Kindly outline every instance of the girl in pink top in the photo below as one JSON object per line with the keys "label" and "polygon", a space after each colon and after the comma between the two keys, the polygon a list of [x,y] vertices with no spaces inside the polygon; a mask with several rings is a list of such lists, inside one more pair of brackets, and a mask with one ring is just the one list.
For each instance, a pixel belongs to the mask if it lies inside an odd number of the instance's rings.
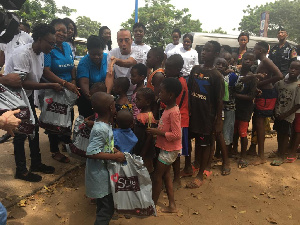
{"label": "girl in pink top", "polygon": [[171,165],[176,159],[182,147],[181,140],[181,117],[180,113],[179,108],[176,104],[176,98],[180,95],[182,88],[181,84],[178,79],[172,78],[166,78],[161,84],[159,96],[161,101],[166,105],[165,111],[163,113],[159,122],[158,128],[148,128],[147,130],[148,134],[157,135],[156,147],[160,148],[160,152],[158,157],[158,161],[154,172],[152,196],[153,200],[156,206],[162,188],[162,184],[163,178],[165,185],[166,189],[169,200],[169,206],[163,211],[172,213],[177,211],[175,202],[174,197],[172,177],[170,171]]}

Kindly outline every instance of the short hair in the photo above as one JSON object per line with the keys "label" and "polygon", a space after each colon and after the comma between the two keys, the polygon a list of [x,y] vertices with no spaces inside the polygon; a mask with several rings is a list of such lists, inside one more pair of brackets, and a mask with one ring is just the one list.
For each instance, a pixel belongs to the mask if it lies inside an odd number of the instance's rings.
{"label": "short hair", "polygon": [[115,79],[114,83],[115,87],[116,85],[120,85],[119,86],[122,90],[122,91],[126,93],[129,89],[130,85],[130,82],[128,78],[126,77],[119,77]]}
{"label": "short hair", "polygon": [[253,52],[252,51],[248,51],[244,53],[242,57],[243,60],[244,58],[245,57],[251,55],[254,57],[255,57]]}
{"label": "short hair", "polygon": [[153,47],[155,48],[151,48],[150,51],[154,53],[154,55],[160,59],[162,63],[162,60],[163,62],[165,56],[164,51],[164,49],[160,47]]}
{"label": "short hair", "polygon": [[182,69],[184,64],[184,61],[181,55],[179,54],[173,54],[175,55],[171,55],[168,59],[167,57],[166,63],[173,65],[173,67],[176,67]]}
{"label": "short hair", "polygon": [[88,37],[87,42],[87,49],[89,50],[97,48],[98,49],[102,49],[102,51],[105,47],[105,45],[103,41],[100,37],[95,35],[92,35]]}
{"label": "short hair", "polygon": [[181,31],[177,28],[176,28],[172,31],[172,35],[174,33],[178,33],[180,38],[181,38]]}
{"label": "short hair", "polygon": [[162,81],[162,83],[161,83],[165,90],[169,93],[174,93],[175,97],[177,98],[180,94],[182,90],[182,86],[179,80],[175,78],[174,78],[170,77],[172,78],[167,78]]}
{"label": "short hair", "polygon": [[222,48],[227,52],[231,54],[232,54],[232,48],[228,45],[222,45],[221,48]]}
{"label": "short hair", "polygon": [[40,38],[47,36],[49,34],[55,34],[55,30],[53,26],[46,24],[39,24],[37,25],[33,28],[32,35],[33,40],[36,41]]}
{"label": "short hair", "polygon": [[250,41],[249,34],[248,32],[241,32],[238,37],[238,42],[241,36],[247,36],[249,42],[249,39]]}
{"label": "short hair", "polygon": [[59,24],[64,24],[67,28],[67,24],[65,20],[60,18],[55,18],[57,19],[53,19],[50,24],[50,25],[54,27]]}
{"label": "short hair", "polygon": [[221,46],[219,42],[211,40],[212,41],[209,41],[207,42],[213,45],[213,50],[214,48],[215,53],[220,53],[221,49]]}
{"label": "short hair", "polygon": [[191,43],[193,43],[193,35],[189,33],[185,34],[183,37],[183,39],[188,38],[190,39]]}
{"label": "short hair", "polygon": [[217,62],[218,61],[222,61],[226,63],[228,67],[228,63],[225,58],[221,57],[217,57],[214,62],[215,65]]}
{"label": "short hair", "polygon": [[138,71],[138,75],[140,76],[144,76],[147,77],[147,70],[148,70],[146,66],[144,64],[140,63],[137,64],[132,67],[132,69],[136,69]]}
{"label": "short hair", "polygon": [[95,83],[91,86],[90,91],[90,95],[92,95],[97,92],[105,92],[106,94],[107,90],[106,86],[104,82],[98,82],[96,83]]}
{"label": "short hair", "polygon": [[269,47],[268,43],[264,41],[259,41],[261,42],[258,42],[255,44],[262,48],[266,53],[267,51],[268,53]]}
{"label": "short hair", "polygon": [[155,102],[155,94],[153,90],[149,88],[142,88],[137,91],[137,93],[141,94],[146,100],[147,102],[148,100],[151,105]]}
{"label": "short hair", "polygon": [[131,39],[132,37],[132,33],[129,29],[121,28],[117,33],[117,34],[122,31],[128,31],[130,34]]}
{"label": "short hair", "polygon": [[117,124],[119,128],[124,129],[126,129],[131,128],[131,127],[133,123],[134,117],[133,119],[133,114],[127,109],[121,109],[121,110],[117,112],[116,119]]}
{"label": "short hair", "polygon": [[287,33],[287,30],[283,27],[280,26],[278,30],[278,32],[281,31],[286,31]]}
{"label": "short hair", "polygon": [[113,96],[107,93],[103,92],[96,92],[96,93],[92,95],[91,100],[91,104],[93,108],[93,110],[97,113],[101,115],[109,112],[110,111],[110,107],[113,103],[114,105],[114,100]]}
{"label": "short hair", "polygon": [[146,28],[144,24],[139,22],[137,24],[136,22],[133,26],[133,32],[135,28],[137,28],[142,27],[144,31],[144,34],[146,32]]}
{"label": "short hair", "polygon": [[[106,31],[106,29],[111,30],[106,26],[102,26],[101,28],[100,26],[99,32],[99,36],[102,40],[104,38],[102,37],[105,29]],[[111,40],[107,42],[108,49],[109,51],[113,48],[111,47],[112,45],[112,41]]]}
{"label": "short hair", "polygon": [[20,25],[22,25],[26,27],[27,27],[30,31],[31,27],[27,22],[20,22]]}

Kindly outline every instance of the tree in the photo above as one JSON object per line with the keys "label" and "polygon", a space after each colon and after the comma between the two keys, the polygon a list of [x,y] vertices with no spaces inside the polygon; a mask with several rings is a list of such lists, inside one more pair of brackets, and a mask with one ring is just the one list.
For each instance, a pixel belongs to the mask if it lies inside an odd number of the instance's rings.
{"label": "tree", "polygon": [[[146,3],[144,7],[139,8],[139,21],[145,25],[146,29],[145,42],[149,44],[154,47],[165,47],[168,43],[172,42],[171,35],[173,29],[179,28],[183,34],[190,32],[202,32],[201,25],[202,25],[199,20],[191,20],[191,14],[188,14],[189,10],[185,8],[181,10],[177,10],[172,4],[169,4],[170,0],[145,0]],[[132,30],[134,23],[134,12],[131,17],[131,18],[121,24],[122,27]]]}
{"label": "tree", "polygon": [[101,27],[101,23],[96,21],[92,21],[89,17],[84,16],[80,16],[76,18],[76,24],[78,33],[78,37],[84,38],[88,38],[91,35],[98,35],[99,28]]}
{"label": "tree", "polygon": [[76,12],[76,10],[63,6],[62,8],[58,8],[54,0],[26,0],[22,7],[19,11],[16,11],[16,13],[22,20],[27,22],[28,23],[33,26],[40,23],[50,23],[53,19],[57,17],[58,14],[68,16],[73,12]]}
{"label": "tree", "polygon": [[215,29],[208,33],[216,33],[223,34],[227,34],[227,32],[221,29],[223,28],[220,27],[216,29]]}
{"label": "tree", "polygon": [[248,32],[252,35],[259,35],[260,25],[260,17],[262,12],[269,11],[269,18],[268,37],[277,37],[277,32],[280,26],[285,28],[289,34],[289,39],[300,43],[300,32],[299,28],[300,14],[299,15],[300,9],[300,0],[295,0],[291,1],[287,0],[279,0],[272,3],[267,3],[264,5],[256,6],[251,9],[249,5],[243,12],[247,15],[244,15],[239,25],[239,30]]}

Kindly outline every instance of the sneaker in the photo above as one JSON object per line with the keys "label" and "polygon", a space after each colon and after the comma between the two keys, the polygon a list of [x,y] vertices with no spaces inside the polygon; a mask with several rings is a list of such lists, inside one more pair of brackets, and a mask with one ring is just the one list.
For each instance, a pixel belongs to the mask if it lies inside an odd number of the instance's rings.
{"label": "sneaker", "polygon": [[27,172],[27,174],[16,173],[15,176],[16,179],[20,179],[25,181],[34,182],[38,182],[42,180],[42,177],[40,175],[29,172]]}
{"label": "sneaker", "polygon": [[1,137],[0,138],[0,143],[3,143],[9,140],[11,136],[12,135],[9,135],[8,133],[6,134]]}
{"label": "sneaker", "polygon": [[41,172],[45,174],[53,174],[55,172],[55,168],[51,166],[47,166],[47,165],[41,163],[39,166],[30,167],[30,171],[33,172]]}

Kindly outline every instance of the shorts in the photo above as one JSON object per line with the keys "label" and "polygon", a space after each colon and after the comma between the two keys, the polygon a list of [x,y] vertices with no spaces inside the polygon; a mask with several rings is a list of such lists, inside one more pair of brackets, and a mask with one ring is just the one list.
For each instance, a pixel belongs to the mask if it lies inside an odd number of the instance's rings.
{"label": "shorts", "polygon": [[293,121],[294,130],[297,134],[298,133],[300,132],[300,113],[296,113],[295,116],[294,123]]}
{"label": "shorts", "polygon": [[234,133],[238,133],[239,135],[239,137],[247,137],[247,132],[249,124],[249,122],[245,121],[235,120],[234,129]]}
{"label": "shorts", "polygon": [[178,155],[180,152],[180,150],[172,151],[166,151],[161,149],[158,157],[158,160],[162,163],[166,165],[170,165],[177,159]]}
{"label": "shorts", "polygon": [[189,131],[189,139],[195,138],[196,145],[197,144],[201,146],[209,146],[211,145],[212,135],[200,134],[192,132]]}
{"label": "shorts", "polygon": [[180,153],[184,156],[188,156],[189,155],[188,152],[188,143],[189,139],[188,132],[188,127],[183,127],[182,130],[182,153]]}
{"label": "shorts", "polygon": [[291,130],[292,124],[285,120],[276,120],[275,118],[273,129],[277,131],[277,133],[286,134],[291,135]]}
{"label": "shorts", "polygon": [[231,145],[229,144],[233,143],[234,128],[235,120],[235,111],[225,110],[224,111],[224,115],[223,130],[224,140],[226,145]]}
{"label": "shorts", "polygon": [[254,112],[257,116],[264,117],[272,117],[274,113],[273,113],[275,106],[277,98],[277,93],[275,89],[274,88],[272,89],[262,89],[262,94],[255,99],[255,107]]}

